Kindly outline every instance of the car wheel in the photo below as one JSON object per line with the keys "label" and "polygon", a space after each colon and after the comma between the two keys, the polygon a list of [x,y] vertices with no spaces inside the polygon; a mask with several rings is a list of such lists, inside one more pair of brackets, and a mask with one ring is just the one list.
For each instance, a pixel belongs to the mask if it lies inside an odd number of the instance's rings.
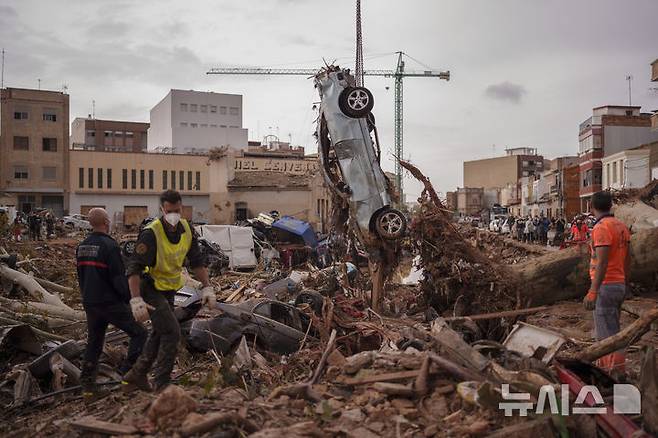
{"label": "car wheel", "polygon": [[375,223],[375,227],[378,234],[384,239],[393,240],[400,239],[404,234],[406,230],[406,219],[400,211],[393,209],[384,209],[378,216]]}
{"label": "car wheel", "polygon": [[339,94],[339,106],[342,112],[346,115],[353,118],[361,118],[367,116],[372,111],[374,104],[374,99],[372,93],[367,89],[363,87],[347,87]]}

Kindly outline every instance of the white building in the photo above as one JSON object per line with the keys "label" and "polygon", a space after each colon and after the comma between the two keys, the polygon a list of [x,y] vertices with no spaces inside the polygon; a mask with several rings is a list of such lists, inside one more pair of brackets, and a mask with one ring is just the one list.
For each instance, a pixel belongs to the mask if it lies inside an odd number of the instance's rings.
{"label": "white building", "polygon": [[603,169],[602,183],[603,190],[610,189],[639,188],[643,187],[650,182],[651,175],[650,160],[650,149],[634,149],[619,152],[603,158],[602,163]]}
{"label": "white building", "polygon": [[206,152],[210,149],[224,146],[228,146],[236,150],[243,150],[247,148],[248,142],[248,131],[242,127],[242,96],[238,95],[188,90],[171,90],[163,99],[150,110],[150,126],[148,130],[148,143],[147,147],[149,151],[159,150],[180,153]]}

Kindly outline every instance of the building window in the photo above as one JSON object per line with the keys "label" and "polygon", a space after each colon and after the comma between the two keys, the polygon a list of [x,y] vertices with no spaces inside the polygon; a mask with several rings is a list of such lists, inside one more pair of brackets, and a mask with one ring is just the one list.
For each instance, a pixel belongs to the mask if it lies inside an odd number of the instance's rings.
{"label": "building window", "polygon": [[102,189],[103,187],[103,170],[102,168],[98,168],[97,171],[97,188]]}
{"label": "building window", "polygon": [[29,177],[28,167],[26,166],[14,166],[14,179],[20,180],[21,179],[28,179]]}
{"label": "building window", "polygon": [[88,182],[88,188],[93,188],[93,177],[94,175],[93,168],[88,168],[88,178],[87,184]]}
{"label": "building window", "polygon": [[210,112],[213,113],[217,113],[217,106],[215,105],[211,105],[210,108]]}
{"label": "building window", "polygon": [[192,123],[189,125],[193,128],[197,128],[198,127],[197,123]]}
{"label": "building window", "polygon": [[131,172],[131,189],[136,189],[137,185],[137,173],[136,169],[132,169]]}
{"label": "building window", "polygon": [[128,138],[132,138],[134,137],[134,133],[130,131],[126,131],[128,132],[125,132],[125,136]]}
{"label": "building window", "polygon": [[124,190],[128,188],[128,173],[127,169],[122,169],[122,187]]}
{"label": "building window", "polygon": [[210,127],[213,128],[217,128],[217,124],[211,124]]}
{"label": "building window", "polygon": [[145,170],[141,169],[140,172],[140,189],[142,189],[142,191],[145,187]]}
{"label": "building window", "polygon": [[57,120],[56,114],[54,110],[44,110],[44,111],[42,115],[43,121],[54,122],[58,121]]}
{"label": "building window", "polygon": [[112,188],[112,169],[110,168],[108,168],[106,173],[107,175],[107,188],[110,189]]}
{"label": "building window", "polygon": [[197,104],[190,104],[190,111],[193,112],[197,112]]}
{"label": "building window", "polygon": [[149,190],[153,190],[154,186],[154,172],[153,170],[149,170],[148,173],[148,188]]}
{"label": "building window", "polygon": [[192,171],[188,171],[187,174],[187,190],[192,190]]}
{"label": "building window", "polygon": [[220,106],[220,114],[222,115],[226,115],[227,113],[227,107],[225,106]]}
{"label": "building window", "polygon": [[180,122],[180,126],[183,127],[187,127],[188,125],[188,123],[186,122]]}
{"label": "building window", "polygon": [[227,125],[220,125],[221,128],[227,128]]}
{"label": "building window", "polygon": [[86,136],[89,137],[90,137],[94,138],[95,136],[95,131],[93,130],[87,130],[86,132]]}
{"label": "building window", "polygon": [[618,174],[617,169],[617,161],[616,161],[612,163],[612,179],[613,183],[617,183],[618,181],[618,177],[617,179]]}
{"label": "building window", "polygon": [[239,127],[234,125],[230,125],[229,128],[239,128]]}
{"label": "building window", "polygon": [[56,152],[57,150],[57,139],[55,138],[43,138],[42,143],[42,145],[43,151]]}
{"label": "building window", "polygon": [[84,168],[79,168],[79,188],[84,188]]}
{"label": "building window", "polygon": [[188,105],[185,103],[180,103],[180,110],[184,112],[187,112],[188,110]]}
{"label": "building window", "polygon": [[113,132],[111,131],[104,131],[104,137],[112,137]]}
{"label": "building window", "polygon": [[207,105],[200,105],[200,112],[203,113],[207,113],[207,107],[208,109]]}
{"label": "building window", "polygon": [[235,116],[239,115],[239,108],[235,107],[230,107],[229,110],[229,114],[231,115],[235,115]]}
{"label": "building window", "polygon": [[206,128],[209,126],[206,124],[201,124],[200,127],[202,128]]}
{"label": "building window", "polygon": [[185,184],[185,180],[184,171],[179,171],[179,190],[184,190]]}
{"label": "building window", "polygon": [[114,134],[114,136],[119,138],[123,136],[123,132],[121,131],[115,131]]}
{"label": "building window", "polygon": [[55,167],[50,166],[46,167],[42,167],[42,179],[46,181],[52,181],[56,180],[56,172],[57,168]]}
{"label": "building window", "polygon": [[29,137],[25,136],[14,136],[13,139],[13,144],[14,150],[29,150]]}
{"label": "building window", "polygon": [[28,113],[26,112],[17,111],[19,112],[14,112],[14,119],[17,120],[27,120],[28,118]]}
{"label": "building window", "polygon": [[172,190],[176,190],[176,171],[171,170],[173,171],[170,172],[171,180],[171,188]]}
{"label": "building window", "polygon": [[197,170],[195,177],[196,180],[195,185],[195,190],[199,191],[201,190],[200,186],[201,180],[201,173],[198,171]]}
{"label": "building window", "polygon": [[168,172],[165,170],[163,170],[162,173],[162,188],[163,190],[167,190],[167,186],[168,186],[167,182]]}

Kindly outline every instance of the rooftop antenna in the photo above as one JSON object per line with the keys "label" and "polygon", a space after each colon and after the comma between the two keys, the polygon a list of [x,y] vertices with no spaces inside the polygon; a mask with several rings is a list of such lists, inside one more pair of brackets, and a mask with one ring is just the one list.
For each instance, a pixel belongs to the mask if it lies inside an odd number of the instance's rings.
{"label": "rooftop antenna", "polygon": [[627,74],[626,79],[628,82],[628,92],[629,106],[632,106],[632,90],[631,85],[633,78],[633,76],[632,75],[628,75]]}
{"label": "rooftop antenna", "polygon": [[4,87],[4,74],[5,56],[5,52],[4,47],[1,52],[1,63],[0,82],[0,89],[3,89]]}
{"label": "rooftop antenna", "polygon": [[41,88],[41,79],[38,79],[38,90],[42,89]]}
{"label": "rooftop antenna", "polygon": [[95,100],[92,100],[92,119],[95,119]]}

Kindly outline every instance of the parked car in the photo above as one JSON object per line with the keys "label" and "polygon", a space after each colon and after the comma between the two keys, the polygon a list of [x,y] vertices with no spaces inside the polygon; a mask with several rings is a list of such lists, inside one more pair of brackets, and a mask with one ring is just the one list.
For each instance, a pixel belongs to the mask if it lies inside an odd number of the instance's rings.
{"label": "parked car", "polygon": [[348,70],[335,66],[330,66],[321,70],[315,77],[315,84],[321,99],[317,129],[321,166],[325,180],[332,191],[342,199],[351,219],[356,225],[360,234],[366,245],[379,237],[389,240],[401,239],[405,234],[407,222],[403,213],[391,206],[392,185],[380,167],[381,153],[373,113],[374,98],[368,89],[357,86],[354,78]]}
{"label": "parked car", "polygon": [[77,230],[91,230],[92,228],[88,220],[87,216],[80,214],[75,214],[63,217],[63,222],[65,226]]}
{"label": "parked car", "polygon": [[[297,350],[309,328],[310,318],[295,307],[279,301],[268,299],[254,299],[237,304],[217,303],[217,308],[221,311],[221,315],[208,319],[194,318],[200,307],[200,298],[194,289],[185,288],[177,293],[176,300],[177,307],[175,311],[188,347],[194,351],[204,352],[213,349],[223,354],[228,354],[237,346],[244,335],[251,342],[255,342],[258,347],[281,354],[289,354]],[[312,329],[309,339],[314,339]]]}

